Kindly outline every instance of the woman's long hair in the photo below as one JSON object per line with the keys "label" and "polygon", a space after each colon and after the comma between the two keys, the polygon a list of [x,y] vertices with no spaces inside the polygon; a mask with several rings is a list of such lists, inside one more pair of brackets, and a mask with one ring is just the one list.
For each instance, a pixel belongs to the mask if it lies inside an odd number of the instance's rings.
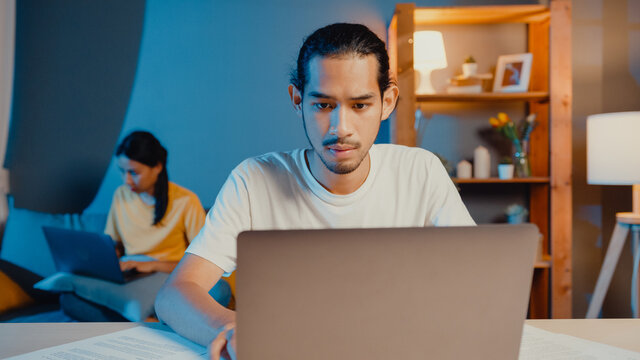
{"label": "woman's long hair", "polygon": [[151,167],[154,167],[162,163],[162,170],[159,174],[154,186],[155,209],[153,225],[158,224],[164,216],[166,212],[168,204],[168,175],[166,166],[167,162],[167,151],[153,135],[146,131],[134,131],[124,138],[117,148],[116,152],[116,156],[123,155],[130,159]]}

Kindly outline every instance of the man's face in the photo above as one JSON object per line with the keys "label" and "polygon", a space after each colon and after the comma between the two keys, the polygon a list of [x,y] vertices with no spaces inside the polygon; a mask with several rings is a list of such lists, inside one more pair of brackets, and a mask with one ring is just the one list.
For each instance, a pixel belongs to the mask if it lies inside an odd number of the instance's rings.
{"label": "man's face", "polygon": [[347,174],[357,169],[366,157],[377,135],[381,120],[387,118],[393,109],[398,88],[392,87],[395,91],[386,92],[382,99],[377,81],[378,65],[376,58],[372,55],[365,56],[349,55],[343,57],[323,57],[317,56],[311,59],[308,65],[307,83],[302,97],[295,87],[290,86],[290,92],[294,106],[302,116],[306,135],[314,151],[327,169],[336,174]]}

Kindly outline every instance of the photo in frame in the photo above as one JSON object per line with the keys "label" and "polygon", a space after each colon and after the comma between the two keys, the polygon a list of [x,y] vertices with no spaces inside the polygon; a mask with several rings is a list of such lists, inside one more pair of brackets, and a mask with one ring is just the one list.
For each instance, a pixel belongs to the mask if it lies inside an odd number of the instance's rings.
{"label": "photo in frame", "polygon": [[524,92],[528,91],[531,69],[533,55],[530,53],[503,55],[499,56],[494,80],[493,91],[496,92]]}

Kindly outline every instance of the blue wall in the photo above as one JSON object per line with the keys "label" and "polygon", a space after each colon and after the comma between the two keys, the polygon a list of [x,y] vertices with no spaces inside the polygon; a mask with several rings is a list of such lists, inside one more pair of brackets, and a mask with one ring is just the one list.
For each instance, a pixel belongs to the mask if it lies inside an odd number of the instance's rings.
{"label": "blue wall", "polygon": [[[301,123],[292,110],[287,93],[288,75],[304,37],[317,28],[338,21],[365,23],[382,38],[386,40],[386,29],[397,0],[328,0],[321,2],[286,0],[275,1],[149,0],[145,2],[58,0],[51,1],[21,0],[19,4],[16,55],[16,81],[8,164],[11,168],[11,188],[19,206],[46,211],[80,211],[92,200],[98,180],[105,178],[88,211],[107,212],[114,189],[120,184],[119,174],[112,163],[103,174],[117,140],[133,129],[147,129],[153,132],[169,150],[168,168],[170,179],[196,192],[205,206],[211,206],[229,171],[246,157],[276,150],[286,150],[307,145]],[[477,5],[477,1],[416,1],[418,6]],[[531,3],[536,1],[483,1],[482,4]],[[50,85],[42,87],[39,78],[55,77]],[[387,137],[387,126],[382,126],[382,140]],[[36,56],[48,48],[47,59]],[[68,78],[79,84],[70,88]],[[133,55],[139,44],[139,56]],[[29,28],[31,36],[23,36]],[[94,49],[86,55],[85,48]]]}
{"label": "blue wall", "polygon": [[[277,1],[181,1],[147,0],[145,26],[136,81],[121,137],[134,128],[151,129],[169,149],[169,173],[172,180],[195,191],[205,206],[211,206],[220,188],[233,167],[247,157],[271,151],[307,146],[301,123],[292,110],[287,94],[288,76],[304,37],[319,27],[338,21],[365,23],[382,38],[386,40],[386,29],[397,1],[333,0],[314,2],[289,0]],[[96,198],[89,211],[101,212],[108,208],[113,190],[121,183],[116,170],[112,165]],[[472,1],[446,1],[417,1],[418,6],[472,5]],[[380,139],[388,138],[388,127],[384,123]],[[485,1],[482,3],[515,3],[506,1]]]}
{"label": "blue wall", "polygon": [[[122,135],[135,128],[151,129],[169,149],[169,179],[195,191],[205,206],[211,206],[228,173],[245,158],[267,152],[306,146],[302,125],[292,110],[287,93],[288,75],[304,36],[319,27],[337,21],[364,21],[385,37],[385,19],[363,1],[346,3],[339,1],[311,4],[300,2],[274,2],[192,1],[186,6],[182,2],[150,0],[147,4],[139,67]],[[117,171],[112,165],[90,211],[100,212],[108,207],[114,188],[121,183]]]}

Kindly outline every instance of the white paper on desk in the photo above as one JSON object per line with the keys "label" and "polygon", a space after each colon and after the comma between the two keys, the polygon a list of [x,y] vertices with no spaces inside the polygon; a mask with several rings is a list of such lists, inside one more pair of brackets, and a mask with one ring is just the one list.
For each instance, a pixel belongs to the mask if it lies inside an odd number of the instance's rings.
{"label": "white paper on desk", "polygon": [[567,335],[555,333],[544,330],[528,325],[524,325],[522,340],[520,350],[519,360],[585,360],[599,359],[607,360],[611,359],[620,360],[640,360],[640,353],[635,352],[596,342]]}
{"label": "white paper on desk", "polygon": [[63,359],[82,360],[133,360],[198,359],[208,358],[206,348],[191,342],[171,332],[139,326],[134,328],[94,337],[9,358],[13,360],[59,360]]}

